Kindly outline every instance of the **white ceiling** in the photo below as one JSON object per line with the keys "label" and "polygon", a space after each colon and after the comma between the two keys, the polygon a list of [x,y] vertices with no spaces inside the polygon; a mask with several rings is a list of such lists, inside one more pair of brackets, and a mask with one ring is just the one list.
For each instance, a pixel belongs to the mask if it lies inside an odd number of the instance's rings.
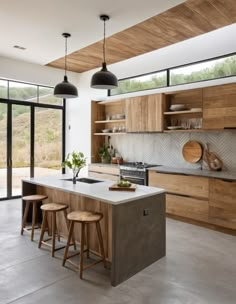
{"label": "white ceiling", "polygon": [[[68,54],[102,39],[103,31],[103,26],[98,16],[103,13],[110,15],[111,19],[107,25],[107,37],[122,30],[158,14],[185,1],[181,0],[142,0],[119,0],[115,1],[109,0],[42,0],[38,1],[26,0],[0,0],[0,35],[1,39],[0,50],[0,56],[8,57],[25,61],[41,64],[45,64],[63,56],[64,54],[64,41],[60,33],[69,32],[72,36],[68,42]],[[19,50],[12,47],[15,45],[26,47],[25,51]]]}

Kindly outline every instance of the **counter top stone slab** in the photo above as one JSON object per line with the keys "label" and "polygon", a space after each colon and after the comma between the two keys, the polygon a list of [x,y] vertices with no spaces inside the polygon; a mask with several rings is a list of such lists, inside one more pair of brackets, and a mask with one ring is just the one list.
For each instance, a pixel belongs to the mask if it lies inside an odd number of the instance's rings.
{"label": "counter top stone slab", "polygon": [[236,171],[214,171],[206,170],[192,169],[178,168],[162,166],[157,166],[159,167],[152,167],[147,170],[154,171],[161,173],[164,173],[188,175],[199,176],[204,177],[221,179],[225,180],[236,181]]}
{"label": "counter top stone slab", "polygon": [[109,187],[114,184],[114,181],[102,180],[103,179],[90,178],[86,176],[78,176],[78,178],[87,178],[95,180],[100,180],[101,182],[90,184],[79,182],[73,185],[72,181],[66,181],[65,178],[71,178],[71,176],[63,175],[58,176],[53,176],[37,178],[31,178],[23,179],[24,182],[28,182],[34,184],[64,191],[80,195],[105,202],[114,205],[116,205],[133,201],[162,193],[165,193],[165,190],[160,188],[137,185],[137,189],[133,192],[123,191],[109,191]]}

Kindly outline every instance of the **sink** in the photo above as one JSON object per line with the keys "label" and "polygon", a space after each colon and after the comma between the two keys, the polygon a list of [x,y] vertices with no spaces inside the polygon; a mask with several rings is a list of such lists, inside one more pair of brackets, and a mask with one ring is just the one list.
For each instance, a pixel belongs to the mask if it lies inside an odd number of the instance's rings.
{"label": "sink", "polygon": [[[85,183],[92,184],[101,182],[103,181],[97,180],[96,180],[88,178],[76,178],[76,181]],[[62,180],[68,181],[72,181],[72,178],[67,178],[69,179],[64,179]]]}

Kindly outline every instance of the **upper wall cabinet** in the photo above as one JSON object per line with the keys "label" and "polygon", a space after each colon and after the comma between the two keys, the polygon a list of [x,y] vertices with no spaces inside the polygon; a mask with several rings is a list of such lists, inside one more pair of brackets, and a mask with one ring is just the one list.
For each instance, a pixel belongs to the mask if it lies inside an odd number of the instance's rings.
{"label": "upper wall cabinet", "polygon": [[232,128],[236,128],[236,84],[229,84],[204,88],[203,89],[203,129],[219,129]]}
{"label": "upper wall cabinet", "polygon": [[163,116],[162,114],[163,110],[163,106],[164,94],[154,94],[152,95],[140,96],[126,99],[126,132],[163,132]]}

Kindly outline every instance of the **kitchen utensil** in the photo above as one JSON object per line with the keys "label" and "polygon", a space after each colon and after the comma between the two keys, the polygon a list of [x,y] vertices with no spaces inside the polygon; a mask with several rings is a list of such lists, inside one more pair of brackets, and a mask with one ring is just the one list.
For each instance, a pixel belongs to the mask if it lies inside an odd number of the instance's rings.
{"label": "kitchen utensil", "polygon": [[193,163],[197,163],[201,159],[203,154],[203,150],[201,145],[199,142],[195,141],[189,141],[183,146],[182,153],[182,154],[184,158],[187,162]]}
{"label": "kitchen utensil", "polygon": [[110,189],[108,190],[113,191],[135,191],[137,186],[134,184],[133,184],[129,187],[121,187],[116,184],[114,184],[108,188]]}
{"label": "kitchen utensil", "polygon": [[204,154],[204,160],[208,165],[210,169],[211,170],[215,171],[219,171],[222,170],[223,164],[222,160],[213,152],[210,152],[209,148],[209,144],[206,144],[206,148]]}

